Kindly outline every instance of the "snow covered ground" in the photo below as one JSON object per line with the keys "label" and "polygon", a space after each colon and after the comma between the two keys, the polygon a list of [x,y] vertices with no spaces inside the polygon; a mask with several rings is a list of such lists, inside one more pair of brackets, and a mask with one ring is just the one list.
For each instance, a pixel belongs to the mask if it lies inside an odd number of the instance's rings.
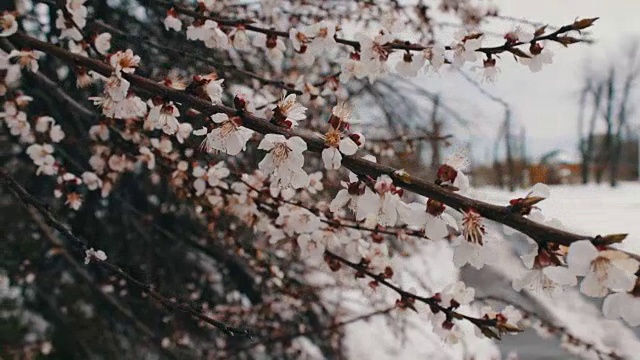
{"label": "snow covered ground", "polygon": [[[622,246],[626,250],[640,253],[640,182],[622,182],[618,188],[612,188],[607,185],[596,185],[576,186],[560,185],[551,187],[551,197],[539,204],[546,217],[554,217],[560,219],[566,227],[576,232],[587,234],[599,234],[628,233],[629,236]],[[514,197],[511,193],[493,188],[484,188],[479,191],[484,194],[488,202],[499,204],[504,204],[510,199]],[[526,191],[520,191],[515,194],[526,194]]]}
{"label": "snow covered ground", "polygon": [[[417,243],[397,280],[405,288],[415,288],[418,293],[432,294],[458,278],[476,289],[476,297],[495,296],[511,300],[551,319],[558,325],[566,326],[572,333],[604,350],[614,350],[625,358],[636,358],[640,351],[638,333],[618,321],[611,321],[601,318],[601,301],[586,298],[573,288],[552,299],[540,294],[515,292],[511,287],[511,280],[525,270],[519,257],[528,246],[523,235],[504,235],[502,226],[492,226],[490,231],[498,235],[496,240],[500,245],[500,263],[477,271],[467,266],[458,273],[451,263],[452,251],[445,242],[431,242]],[[465,341],[454,346],[443,343],[433,331],[427,315],[411,313],[402,316],[394,315],[394,319],[377,317],[365,322],[354,323],[347,327],[347,340],[350,358],[387,359],[501,359],[516,350],[519,359],[537,359],[576,358],[561,348],[554,337],[543,339],[532,330],[494,342],[467,336]],[[628,251],[640,253],[640,183],[624,183],[615,189],[605,186],[552,186],[551,197],[539,204],[546,218],[560,218],[566,228],[579,233],[594,234],[630,233],[623,246]],[[526,189],[514,193],[492,188],[478,189],[474,196],[495,204],[506,204],[509,199],[526,195]],[[387,303],[393,304],[394,294],[386,293]],[[360,301],[370,301],[375,295],[360,296]],[[478,308],[461,308],[471,313]],[[371,311],[360,308],[355,314]],[[472,328],[464,328],[470,334],[474,333]],[[397,326],[397,321],[404,323],[405,327]]]}

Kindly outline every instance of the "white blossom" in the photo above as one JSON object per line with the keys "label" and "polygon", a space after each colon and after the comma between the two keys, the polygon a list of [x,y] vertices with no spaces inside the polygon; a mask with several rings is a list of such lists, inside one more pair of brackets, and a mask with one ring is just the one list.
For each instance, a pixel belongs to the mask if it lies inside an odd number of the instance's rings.
{"label": "white blossom", "polygon": [[0,37],[7,37],[12,35],[17,32],[18,27],[18,23],[15,18],[13,14],[9,12],[4,12],[0,17]]}
{"label": "white blossom", "polygon": [[50,116],[41,116],[36,119],[36,121],[35,130],[38,132],[43,133],[47,132],[49,129],[51,124],[54,124],[55,122],[54,118]]}
{"label": "white blossom", "polygon": [[357,53],[352,53],[349,57],[341,60],[341,70],[340,74],[339,79],[341,83],[347,83],[353,76],[357,79],[362,79],[367,76],[368,69],[364,62],[360,61],[360,55]]}
{"label": "white blossom", "polygon": [[352,155],[356,153],[358,149],[358,145],[348,136],[344,136],[341,131],[331,128],[324,137],[327,146],[321,153],[325,168],[329,170],[338,170],[341,166],[342,154],[347,155]]}
{"label": "white blossom", "polygon": [[349,177],[349,182],[342,181],[341,183],[343,187],[331,202],[329,207],[331,212],[336,212],[345,207],[346,205],[353,213],[358,221],[364,220],[368,216],[376,212],[379,207],[380,199],[376,194],[363,183],[359,181],[356,175],[350,172]]}
{"label": "white blossom", "polygon": [[97,35],[94,41],[94,44],[96,48],[100,54],[105,55],[107,54],[111,47],[111,43],[112,35],[109,33],[104,33]]}
{"label": "white blossom", "polygon": [[252,137],[253,131],[242,126],[240,117],[229,118],[225,113],[219,113],[211,116],[211,120],[218,125],[207,134],[206,128],[194,131],[194,135],[202,136],[206,134],[206,139],[202,141],[202,146],[208,151],[216,150],[224,152],[229,155],[234,156],[245,150],[247,141]]}
{"label": "white blossom", "polygon": [[398,209],[401,218],[404,223],[411,226],[415,226],[425,230],[425,234],[429,239],[436,240],[442,239],[448,235],[447,224],[442,218],[441,216],[435,216],[428,212],[425,204],[415,202],[408,204],[401,203]]}
{"label": "white blossom", "polygon": [[232,43],[233,47],[239,50],[247,50],[250,46],[250,42],[246,30],[242,27],[235,27],[232,31],[230,35],[232,39]]}
{"label": "white blossom", "polygon": [[125,79],[114,75],[109,77],[105,85],[105,91],[108,96],[115,102],[119,102],[125,99],[127,96],[128,91],[130,87],[130,83]]}
{"label": "white blossom", "polygon": [[552,295],[567,286],[575,286],[577,283],[576,274],[571,270],[562,266],[555,266],[551,265],[543,266],[540,260],[540,253],[537,245],[534,245],[530,252],[522,257],[524,264],[529,270],[524,273],[521,277],[513,280],[513,288],[517,291],[524,289],[538,293],[543,292]]}
{"label": "white blossom", "polygon": [[193,131],[193,126],[189,123],[186,122],[184,123],[179,124],[178,129],[176,133],[176,137],[179,143],[181,144],[190,136]]}
{"label": "white blossom", "polygon": [[169,11],[168,9],[167,15],[163,21],[164,26],[167,31],[171,29],[177,32],[180,32],[182,28],[182,23],[180,19],[178,18],[177,13],[172,7]]}
{"label": "white blossom", "polygon": [[483,36],[472,35],[468,35],[465,33],[458,33],[455,38],[461,39],[455,42],[450,45],[453,50],[454,54],[454,58],[452,64],[455,66],[462,66],[466,62],[475,62],[478,58],[478,54],[476,50],[481,47],[482,41]]}
{"label": "white blossom", "polygon": [[38,59],[42,56],[42,52],[31,50],[23,50],[21,51],[17,50],[13,50],[8,54],[8,59],[12,59],[17,58],[17,64],[22,68],[35,73],[39,71]]}
{"label": "white blossom", "polygon": [[222,86],[224,79],[210,78],[208,79],[207,76],[202,78],[209,80],[205,86],[205,91],[211,100],[211,102],[215,104],[219,104],[222,102],[222,98],[224,90]]}
{"label": "white blossom", "polygon": [[387,62],[390,51],[383,46],[394,39],[387,33],[379,33],[372,39],[364,33],[357,33],[355,37],[360,44],[361,47],[360,60],[364,66],[363,72],[368,78],[371,84],[379,77],[387,73],[388,69]]}
{"label": "white blossom", "polygon": [[321,223],[320,219],[315,215],[306,209],[288,204],[286,204],[278,208],[278,217],[275,222],[275,224],[281,227],[285,233],[289,235],[307,233],[311,233],[319,230]]}
{"label": "white blossom", "polygon": [[258,149],[268,151],[264,158],[259,164],[259,169],[265,173],[271,175],[272,185],[278,187],[292,187],[296,189],[306,187],[309,181],[308,176],[302,168],[304,164],[304,155],[301,153],[307,149],[307,145],[302,138],[296,136],[286,139],[283,135],[275,134],[267,134],[259,144]]}
{"label": "white blossom", "polygon": [[69,206],[72,209],[76,211],[81,207],[82,203],[82,198],[79,194],[74,192],[71,192],[67,194],[67,200],[66,198],[65,204]]}
{"label": "white blossom", "polygon": [[296,94],[290,94],[286,96],[283,96],[277,104],[271,107],[274,119],[280,124],[284,125],[289,128],[294,128],[298,126],[298,121],[305,120],[306,118],[305,112],[308,109],[296,101]]}
{"label": "white blossom", "polygon": [[137,55],[135,55],[131,49],[128,49],[124,51],[119,51],[109,56],[109,63],[114,70],[116,76],[120,77],[122,72],[129,74],[133,74],[135,70],[139,65],[140,61],[140,57]]}
{"label": "white blossom", "polygon": [[178,131],[179,123],[177,119],[180,115],[178,108],[172,103],[174,102],[170,102],[167,104],[164,103],[153,106],[150,110],[148,114],[148,119],[152,125],[156,129],[162,129],[166,134],[171,135],[175,134]]}
{"label": "white blossom", "polygon": [[588,240],[581,240],[571,244],[569,248],[569,252],[567,256],[567,263],[570,269],[577,275],[584,276],[581,286],[581,292],[588,296],[597,297],[601,297],[607,295],[609,289],[616,291],[630,291],[635,286],[636,280],[635,272],[639,269],[640,262],[619,251],[613,250],[606,250],[600,251]]}
{"label": "white blossom", "polygon": [[36,165],[40,166],[46,164],[52,164],[55,162],[55,158],[52,156],[54,149],[52,145],[48,144],[42,144],[44,145],[36,144],[32,144],[27,148],[26,152],[30,157],[34,163]]}
{"label": "white blossom", "polygon": [[465,305],[470,304],[474,300],[475,294],[475,289],[471,288],[467,288],[463,281],[459,281],[449,285],[444,288],[441,293],[441,297],[443,306],[448,307],[448,306]]}
{"label": "white blossom", "polygon": [[91,248],[85,251],[85,264],[89,264],[92,260],[103,261],[107,260],[107,256],[105,252],[101,250],[94,250],[94,248]]}
{"label": "white blossom", "polygon": [[519,58],[520,63],[529,67],[530,71],[535,73],[541,71],[544,64],[553,64],[553,53],[548,48],[543,48],[537,44],[532,46],[531,51],[531,58]]}
{"label": "white blossom", "polygon": [[98,175],[93,172],[87,172],[89,171],[85,172],[81,175],[83,183],[86,185],[89,190],[95,190],[101,188],[103,184],[102,181]]}
{"label": "white blossom", "polygon": [[334,23],[327,20],[322,20],[309,26],[307,30],[313,38],[308,46],[308,51],[315,55],[320,55],[324,53],[333,51],[335,43],[335,34],[336,26]]}
{"label": "white blossom", "polygon": [[57,29],[61,30],[60,39],[69,39],[78,42],[84,39],[83,38],[82,33],[74,26],[74,22],[81,30],[86,24],[87,8],[81,5],[77,6],[72,5],[73,11],[69,10],[69,5],[67,7],[71,15],[72,22],[67,21],[62,10],[57,10],[57,16],[55,25]]}
{"label": "white blossom", "polygon": [[445,47],[440,44],[436,44],[424,50],[423,53],[424,58],[429,61],[432,69],[437,72],[446,62],[445,53]]}
{"label": "white blossom", "polygon": [[415,77],[425,64],[425,58],[422,56],[414,56],[410,52],[406,52],[403,56],[403,59],[396,64],[395,69],[397,73],[403,76],[408,77]]}
{"label": "white blossom", "polygon": [[59,143],[65,136],[65,134],[61,127],[61,125],[57,124],[52,124],[49,134],[51,141],[55,143]]}

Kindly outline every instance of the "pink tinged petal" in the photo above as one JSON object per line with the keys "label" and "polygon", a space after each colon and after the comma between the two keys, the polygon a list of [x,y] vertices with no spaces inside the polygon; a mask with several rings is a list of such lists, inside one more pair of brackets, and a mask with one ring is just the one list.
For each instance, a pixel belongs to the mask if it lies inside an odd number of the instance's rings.
{"label": "pink tinged petal", "polygon": [[577,275],[585,275],[590,271],[591,263],[598,255],[598,251],[592,243],[588,240],[582,240],[573,243],[570,245],[567,257],[567,263],[570,269]]}
{"label": "pink tinged petal", "polygon": [[290,138],[287,141],[288,146],[295,152],[302,152],[306,150],[307,150],[307,144],[302,138],[295,136]]}
{"label": "pink tinged petal", "polygon": [[336,148],[331,147],[325,148],[322,152],[322,158],[324,163],[325,169],[332,170],[338,170],[341,166],[341,161],[342,157],[339,151]]}
{"label": "pink tinged petal", "polygon": [[608,290],[598,279],[597,275],[591,271],[582,281],[580,289],[582,293],[588,296],[593,297],[602,297],[607,295]]}
{"label": "pink tinged petal", "polygon": [[356,153],[358,149],[357,145],[353,140],[348,137],[342,139],[339,144],[339,151],[346,155],[352,155]]}
{"label": "pink tinged petal", "polygon": [[570,270],[564,267],[558,266],[548,266],[550,267],[545,267],[542,271],[549,279],[561,285],[575,286],[577,284],[577,280],[575,274]]}

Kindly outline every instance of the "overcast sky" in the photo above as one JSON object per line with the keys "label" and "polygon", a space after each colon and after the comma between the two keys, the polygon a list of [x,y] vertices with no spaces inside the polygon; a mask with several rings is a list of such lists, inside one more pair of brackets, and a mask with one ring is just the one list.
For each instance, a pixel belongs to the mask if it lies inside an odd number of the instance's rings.
{"label": "overcast sky", "polygon": [[[610,61],[621,58],[625,40],[640,38],[640,0],[493,0],[499,6],[501,14],[559,26],[571,23],[575,18],[600,17],[591,31],[595,43],[591,45],[578,44],[565,48],[555,44],[550,47],[555,55],[553,64],[545,66],[541,72],[533,74],[528,68],[515,62],[509,54],[499,61],[501,72],[495,84],[483,84],[484,88],[511,104],[516,122],[526,128],[528,139],[527,145],[530,157],[535,158],[544,153],[557,148],[575,152],[577,137],[576,133],[578,92],[584,72],[586,59],[590,58],[593,68],[605,70]],[[503,116],[504,108],[483,96],[456,73],[447,72],[439,75],[430,75],[420,79],[428,89],[441,91],[444,97],[474,123],[471,132],[475,146],[474,157],[478,160],[485,160],[487,149],[491,148]],[[515,23],[502,20],[493,20],[484,30],[508,32]],[[485,41],[484,46],[500,45],[501,39],[490,38]]]}

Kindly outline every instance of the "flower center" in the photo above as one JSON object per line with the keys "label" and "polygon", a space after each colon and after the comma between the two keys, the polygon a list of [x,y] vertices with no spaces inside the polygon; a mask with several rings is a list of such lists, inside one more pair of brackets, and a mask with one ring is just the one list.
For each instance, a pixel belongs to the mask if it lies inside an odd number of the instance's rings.
{"label": "flower center", "polygon": [[231,121],[225,121],[220,127],[220,135],[222,138],[226,138],[236,131],[236,127],[234,123]]}
{"label": "flower center", "polygon": [[282,165],[287,158],[288,158],[289,154],[292,150],[284,143],[277,143],[274,147],[272,151],[273,159],[275,165],[278,166]]}
{"label": "flower center", "polygon": [[372,49],[373,51],[379,55],[379,60],[382,61],[386,61],[388,58],[389,52],[384,48],[382,44],[374,43]]}
{"label": "flower center", "polygon": [[325,143],[329,146],[334,147],[338,147],[341,139],[341,133],[338,131],[332,128],[326,134]]}
{"label": "flower center", "polygon": [[599,282],[603,282],[607,279],[608,275],[608,270],[610,263],[610,259],[605,257],[599,256],[591,262],[591,267],[593,271],[596,275]]}
{"label": "flower center", "polygon": [[11,28],[13,24],[13,19],[12,19],[8,17],[0,17],[0,28],[7,29]]}
{"label": "flower center", "polygon": [[466,241],[483,245],[483,235],[485,232],[484,225],[483,227],[481,220],[481,216],[476,212],[472,210],[464,213],[463,222],[462,220],[463,228],[463,234]]}

